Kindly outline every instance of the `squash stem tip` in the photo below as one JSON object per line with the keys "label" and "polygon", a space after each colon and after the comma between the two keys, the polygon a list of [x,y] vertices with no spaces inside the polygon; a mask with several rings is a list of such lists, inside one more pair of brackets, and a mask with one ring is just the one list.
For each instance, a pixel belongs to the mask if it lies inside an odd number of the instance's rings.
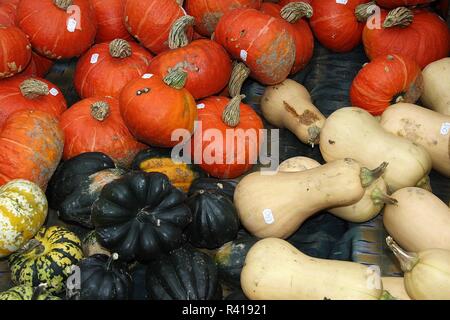
{"label": "squash stem tip", "polygon": [[175,68],[177,69],[174,69],[164,78],[164,82],[169,86],[173,88],[178,90],[182,89],[185,85],[187,80],[187,76],[188,76],[187,72],[180,68]]}
{"label": "squash stem tip", "polygon": [[397,8],[392,10],[388,13],[384,22],[383,23],[383,28],[388,28],[397,26],[403,28],[404,28],[410,25],[413,21],[414,15],[412,10],[408,8],[404,7],[399,7]]}
{"label": "squash stem tip", "polygon": [[403,272],[410,272],[419,261],[419,256],[415,253],[411,253],[407,252],[400,247],[393,239],[390,235],[386,239],[386,243],[390,249],[394,254],[398,260],[400,264],[400,266]]}
{"label": "squash stem tip", "polygon": [[247,96],[243,95],[238,95],[234,97],[233,97],[225,108],[223,113],[222,115],[222,119],[225,124],[231,127],[235,127],[239,125],[240,121],[240,107],[241,101]]}
{"label": "squash stem tip", "polygon": [[235,61],[233,64],[233,68],[230,79],[229,83],[228,88],[229,93],[232,98],[240,94],[242,89],[243,84],[249,76],[250,74],[250,70],[244,63]]}
{"label": "squash stem tip", "polygon": [[168,45],[170,49],[175,49],[187,46],[189,44],[190,40],[187,34],[188,27],[193,26],[195,22],[195,18],[188,15],[184,15],[177,19],[173,24],[170,30],[168,41]]}
{"label": "squash stem tip", "polygon": [[389,291],[385,290],[384,289],[379,299],[380,300],[399,300],[393,296]]}
{"label": "squash stem tip", "polygon": [[398,203],[398,201],[383,192],[378,188],[375,188],[371,194],[371,198],[374,204],[377,205],[389,204],[390,205],[397,205]]}
{"label": "squash stem tip", "polygon": [[298,22],[301,18],[305,17],[307,18],[311,18],[313,14],[313,9],[311,5],[307,3],[303,2],[291,2],[286,5],[281,9],[280,13],[282,18],[288,22],[290,23],[294,23]]}
{"label": "squash stem tip", "polygon": [[309,140],[309,144],[311,144],[314,149],[314,145],[318,143],[319,138],[321,130],[321,128],[315,125],[312,126],[308,128]]}
{"label": "squash stem tip", "polygon": [[380,166],[372,170],[365,168],[366,167],[361,168],[361,182],[363,187],[366,188],[370,186],[373,182],[382,176],[386,169],[388,165],[388,162],[383,162]]}

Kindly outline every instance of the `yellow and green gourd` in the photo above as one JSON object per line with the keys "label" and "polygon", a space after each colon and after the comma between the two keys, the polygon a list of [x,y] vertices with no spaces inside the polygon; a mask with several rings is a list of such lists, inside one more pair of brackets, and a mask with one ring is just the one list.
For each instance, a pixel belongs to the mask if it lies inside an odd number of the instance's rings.
{"label": "yellow and green gourd", "polygon": [[0,293],[0,301],[3,300],[62,300],[58,297],[52,295],[45,291],[45,289],[41,290],[41,285],[36,288],[26,285],[19,285],[8,290]]}

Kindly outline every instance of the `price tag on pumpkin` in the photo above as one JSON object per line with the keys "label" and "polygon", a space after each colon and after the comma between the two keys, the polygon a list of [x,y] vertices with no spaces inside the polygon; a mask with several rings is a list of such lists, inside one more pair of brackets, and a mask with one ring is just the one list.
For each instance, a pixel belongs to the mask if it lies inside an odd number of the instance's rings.
{"label": "price tag on pumpkin", "polygon": [[241,50],[240,53],[240,58],[245,62],[246,62],[248,54],[249,53],[245,50]]}
{"label": "price tag on pumpkin", "polygon": [[149,74],[147,73],[143,75],[142,78],[145,79],[149,79],[153,77],[153,74]]}
{"label": "price tag on pumpkin", "polygon": [[275,221],[273,214],[271,209],[264,209],[263,212],[263,217],[266,224],[273,224]]}
{"label": "price tag on pumpkin", "polygon": [[67,21],[67,31],[71,32],[71,33],[75,32],[76,27],[77,25],[77,21],[73,18],[69,18]]}
{"label": "price tag on pumpkin", "polygon": [[338,4],[342,4],[346,5],[348,2],[348,0],[336,0],[337,5]]}
{"label": "price tag on pumpkin", "polygon": [[60,93],[59,92],[56,88],[53,88],[49,90],[49,93],[54,96],[56,96]]}
{"label": "price tag on pumpkin", "polygon": [[199,104],[197,104],[197,109],[204,109],[205,108],[205,104],[203,103]]}
{"label": "price tag on pumpkin", "polygon": [[93,64],[97,63],[99,56],[99,54],[97,53],[95,53],[91,56],[90,63]]}

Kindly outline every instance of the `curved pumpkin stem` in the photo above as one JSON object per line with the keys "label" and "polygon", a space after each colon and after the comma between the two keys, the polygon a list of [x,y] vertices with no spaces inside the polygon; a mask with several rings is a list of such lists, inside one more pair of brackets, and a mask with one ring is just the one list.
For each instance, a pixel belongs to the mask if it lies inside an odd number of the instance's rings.
{"label": "curved pumpkin stem", "polygon": [[41,283],[36,287],[34,288],[32,296],[30,300],[37,300],[39,296],[43,294],[46,289],[47,289],[48,285],[47,283]]}
{"label": "curved pumpkin stem", "polygon": [[191,16],[187,15],[181,17],[174,22],[171,28],[169,35],[168,44],[170,49],[175,49],[183,47],[189,44],[189,39],[187,35],[187,27],[194,25],[195,19]]}
{"label": "curved pumpkin stem", "polygon": [[376,188],[372,191],[371,196],[371,198],[372,202],[376,205],[381,205],[385,204],[396,205],[398,204],[398,201],[383,192],[378,188]]}
{"label": "curved pumpkin stem", "polygon": [[376,1],[372,1],[367,3],[358,5],[355,9],[355,15],[358,21],[361,22],[365,22],[369,17],[375,13],[375,9],[377,6],[375,2]]}
{"label": "curved pumpkin stem", "polygon": [[38,97],[39,96],[44,96],[49,94],[49,90],[48,86],[45,82],[35,79],[27,79],[22,82],[19,87],[21,92],[23,96],[29,99],[33,99]]}
{"label": "curved pumpkin stem", "polygon": [[103,121],[109,116],[110,112],[110,108],[108,103],[104,101],[100,101],[93,103],[91,106],[91,114],[93,118],[99,121]]}
{"label": "curved pumpkin stem", "polygon": [[400,247],[393,239],[393,238],[389,236],[386,238],[386,242],[388,246],[394,254],[398,260],[400,264],[400,266],[403,272],[410,272],[419,261],[419,256],[415,253],[411,253],[407,252]]}
{"label": "curved pumpkin stem", "polygon": [[31,239],[17,252],[22,253],[30,252],[34,250],[36,251],[36,255],[39,255],[45,252],[45,247],[39,240],[35,239]]}
{"label": "curved pumpkin stem", "polygon": [[240,95],[243,84],[250,74],[250,70],[244,63],[235,61],[233,64],[233,68],[228,88],[229,93],[232,98],[238,95]]}
{"label": "curved pumpkin stem", "polygon": [[181,89],[185,86],[187,79],[187,72],[181,69],[182,68],[177,68],[172,70],[171,70],[168,75],[164,78],[164,82],[169,86],[176,89]]}
{"label": "curved pumpkin stem", "polygon": [[362,186],[365,188],[369,187],[373,182],[382,176],[386,169],[388,165],[388,162],[383,162],[380,166],[372,170],[365,168],[366,167],[361,168],[361,174],[360,174]]}
{"label": "curved pumpkin stem", "polygon": [[53,3],[59,8],[63,10],[67,10],[69,6],[70,7],[73,3],[73,0],[54,0]]}
{"label": "curved pumpkin stem", "polygon": [[303,17],[310,18],[312,17],[313,13],[313,9],[311,5],[307,3],[303,2],[291,2],[286,5],[281,9],[280,13],[282,18],[288,22],[291,23],[295,23]]}
{"label": "curved pumpkin stem", "polygon": [[396,26],[401,27],[405,27],[409,26],[412,22],[414,17],[413,11],[405,7],[400,7],[389,11],[389,12],[383,24],[383,28],[388,28]]}
{"label": "curved pumpkin stem", "polygon": [[112,41],[111,41],[109,45],[109,51],[111,56],[115,58],[126,58],[131,56],[132,52],[131,45],[126,40],[120,39],[116,39]]}
{"label": "curved pumpkin stem", "polygon": [[111,271],[112,263],[117,260],[118,260],[119,256],[118,253],[113,253],[109,258],[106,264],[106,266],[105,266],[107,271]]}
{"label": "curved pumpkin stem", "polygon": [[226,106],[222,115],[222,119],[225,124],[231,127],[236,127],[240,122],[240,106],[241,102],[245,97],[245,95],[237,95],[231,99],[228,105]]}

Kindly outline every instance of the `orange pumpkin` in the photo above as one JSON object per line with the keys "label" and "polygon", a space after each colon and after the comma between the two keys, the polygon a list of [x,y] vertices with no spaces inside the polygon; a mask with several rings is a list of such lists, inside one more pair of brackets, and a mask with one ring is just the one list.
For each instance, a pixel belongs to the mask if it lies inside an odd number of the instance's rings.
{"label": "orange pumpkin", "polygon": [[126,0],[90,0],[95,14],[98,28],[95,41],[98,43],[109,42],[118,38],[128,40],[132,40],[132,36],[127,32],[124,22],[124,9]]}
{"label": "orange pumpkin", "polygon": [[0,25],[7,26],[14,26],[15,24],[15,20],[17,4],[18,4],[20,0],[0,0]]}
{"label": "orange pumpkin", "polygon": [[37,110],[44,111],[57,118],[65,111],[67,107],[65,99],[61,92],[55,85],[44,79],[36,77],[31,78],[26,76],[19,75],[12,78],[0,81],[0,128],[1,128],[10,115],[20,110]]}
{"label": "orange pumpkin", "polygon": [[18,28],[13,26],[7,27],[0,25],[0,79],[10,77],[23,71],[28,65],[31,59],[31,46],[26,35]]}
{"label": "orange pumpkin", "polygon": [[121,166],[128,167],[138,152],[147,147],[136,141],[129,131],[124,122],[120,113],[119,102],[117,99],[111,97],[99,98],[94,97],[85,99],[75,104],[61,115],[60,125],[64,133],[65,141],[63,159],[67,160],[85,152],[102,152],[110,157]]}
{"label": "orange pumpkin", "polygon": [[24,110],[12,114],[0,130],[0,186],[14,179],[23,179],[31,181],[38,184],[44,191],[49,180],[61,159],[64,141],[63,134],[56,119],[47,113],[35,110]]}
{"label": "orange pumpkin", "polygon": [[197,117],[197,112],[195,100],[188,90],[183,88],[188,74],[180,69],[176,69],[163,79],[156,75],[146,74],[140,79],[133,80],[125,86],[120,95],[120,107],[122,116],[127,126],[133,135],[140,141],[152,146],[169,147],[174,147],[179,141],[172,141],[172,134],[175,129],[184,129],[192,133],[194,129],[194,122]]}
{"label": "orange pumpkin", "polygon": [[118,98],[122,89],[130,80],[141,77],[147,70],[152,58],[151,54],[134,42],[128,42],[122,39],[116,39],[108,43],[98,44],[94,46],[79,59],[76,67],[74,79],[74,85],[77,92],[83,98],[98,96],[98,97],[107,96]]}
{"label": "orange pumpkin", "polygon": [[32,51],[32,53],[31,60],[29,64],[21,74],[22,75],[27,76],[31,76],[44,77],[48,72],[54,64],[53,60],[51,60],[40,55]]}

